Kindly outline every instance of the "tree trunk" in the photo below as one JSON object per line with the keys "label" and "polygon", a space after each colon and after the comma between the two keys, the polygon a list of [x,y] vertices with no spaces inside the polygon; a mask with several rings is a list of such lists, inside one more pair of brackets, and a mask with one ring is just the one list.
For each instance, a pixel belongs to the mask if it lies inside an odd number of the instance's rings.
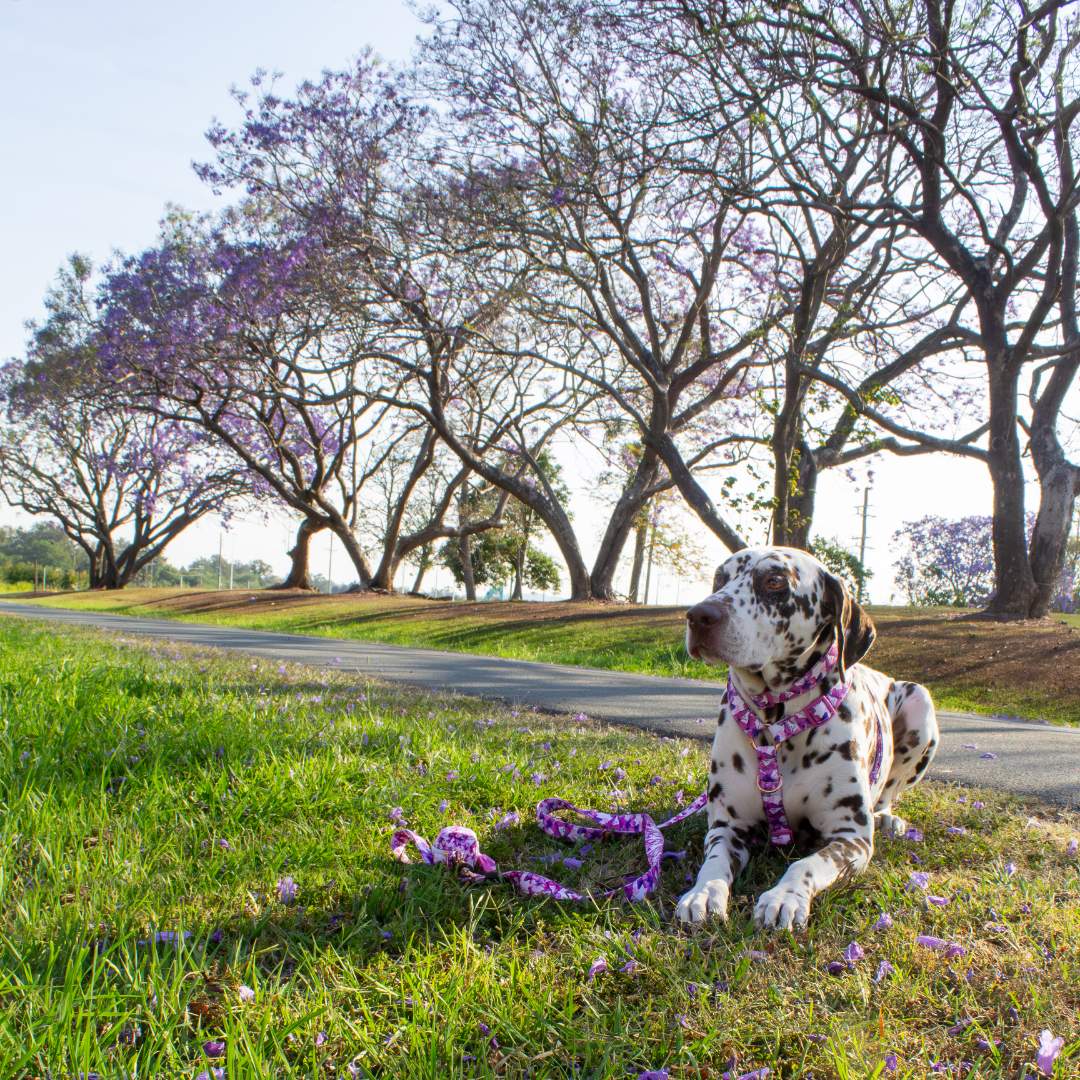
{"label": "tree trunk", "polygon": [[339,539],[355,569],[358,579],[358,584],[352,591],[366,591],[372,588],[373,583],[371,570],[366,558],[352,530],[344,519],[339,518],[336,522],[331,522],[328,526]]}
{"label": "tree trunk", "polygon": [[468,534],[458,538],[459,552],[464,587],[467,601],[476,601],[476,587],[471,555],[471,538]]}
{"label": "tree trunk", "polygon": [[644,564],[648,527],[647,520],[642,520],[639,516],[639,522],[635,530],[635,542],[629,589],[629,599],[635,604],[639,602],[639,593],[642,569]]}
{"label": "tree trunk", "polygon": [[610,600],[615,598],[614,579],[625,544],[647,499],[646,492],[653,486],[660,471],[659,457],[654,450],[647,448],[639,461],[634,474],[624,488],[611,514],[590,575],[590,592],[593,599]]}
{"label": "tree trunk", "polygon": [[1076,471],[1068,462],[1062,461],[1059,466],[1046,475],[1040,477],[1040,505],[1030,544],[1030,563],[1036,588],[1029,612],[1031,618],[1041,618],[1048,613],[1061,579],[1076,497],[1078,483]]}
{"label": "tree trunk", "polygon": [[515,558],[514,577],[511,596],[512,601],[523,601],[523,582],[528,546],[528,542],[526,538],[519,546]]}
{"label": "tree trunk", "polygon": [[746,543],[730,523],[721,516],[708,494],[692,474],[670,435],[666,434],[655,436],[650,434],[648,438],[656,447],[660,456],[684,498],[700,519],[721,541],[732,553],[747,547]]}
{"label": "tree trunk", "polygon": [[314,535],[326,526],[321,523],[305,517],[298,528],[294,546],[288,553],[291,559],[291,567],[284,581],[278,585],[269,587],[273,589],[296,589],[311,590],[310,571],[310,544]]}
{"label": "tree trunk", "polygon": [[986,608],[986,614],[1002,619],[1026,619],[1030,615],[1037,590],[1027,550],[1024,486],[1020,444],[1017,435],[1017,378],[1003,357],[990,365],[990,416],[988,462],[994,493],[992,530],[995,568],[995,591]]}
{"label": "tree trunk", "polygon": [[409,474],[390,515],[383,539],[382,553],[377,567],[371,578],[371,587],[393,592],[393,579],[402,554],[398,548],[406,512],[414,490],[433,461],[436,435],[433,429],[428,429]]}
{"label": "tree trunk", "polygon": [[420,553],[417,573],[411,589],[412,594],[419,593],[423,579],[429,567],[430,559],[430,546],[424,545],[419,550]]}
{"label": "tree trunk", "polygon": [[804,440],[799,448],[797,485],[790,497],[788,507],[788,521],[787,546],[810,550],[810,534],[813,524],[818,472],[817,463],[812,449]]}

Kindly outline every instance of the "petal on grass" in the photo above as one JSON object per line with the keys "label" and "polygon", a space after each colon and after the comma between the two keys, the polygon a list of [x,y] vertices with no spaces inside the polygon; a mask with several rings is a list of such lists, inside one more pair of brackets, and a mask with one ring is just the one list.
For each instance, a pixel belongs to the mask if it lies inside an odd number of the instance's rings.
{"label": "petal on grass", "polygon": [[1064,1046],[1064,1037],[1054,1037],[1049,1029],[1043,1029],[1040,1034],[1040,1041],[1036,1059],[1037,1066],[1047,1077],[1053,1074],[1054,1064]]}
{"label": "petal on grass", "polygon": [[608,967],[606,960],[602,955],[593,961],[588,970],[586,978],[588,982],[592,982],[597,976],[606,972]]}

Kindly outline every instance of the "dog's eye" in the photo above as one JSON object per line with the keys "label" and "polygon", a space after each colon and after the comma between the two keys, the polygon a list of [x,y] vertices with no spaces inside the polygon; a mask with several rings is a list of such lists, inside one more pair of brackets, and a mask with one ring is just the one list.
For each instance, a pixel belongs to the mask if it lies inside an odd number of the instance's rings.
{"label": "dog's eye", "polygon": [[778,573],[773,573],[766,576],[763,582],[763,587],[765,591],[772,592],[778,592],[784,590],[788,587],[788,581],[785,575]]}

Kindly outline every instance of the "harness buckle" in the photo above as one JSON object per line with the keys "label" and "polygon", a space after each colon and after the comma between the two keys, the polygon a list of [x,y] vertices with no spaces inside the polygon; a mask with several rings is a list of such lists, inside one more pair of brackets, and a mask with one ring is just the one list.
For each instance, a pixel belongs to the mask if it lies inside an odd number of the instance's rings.
{"label": "harness buckle", "polygon": [[760,774],[756,782],[759,792],[764,795],[779,792],[782,788],[782,777],[778,777],[778,782],[776,786],[772,788],[766,788],[761,786]]}

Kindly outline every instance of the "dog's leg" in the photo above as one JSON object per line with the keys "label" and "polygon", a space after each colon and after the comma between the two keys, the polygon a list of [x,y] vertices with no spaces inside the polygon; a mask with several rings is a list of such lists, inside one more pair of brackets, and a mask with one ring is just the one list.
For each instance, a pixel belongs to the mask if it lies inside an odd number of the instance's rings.
{"label": "dog's leg", "polygon": [[789,929],[806,924],[814,896],[839,880],[854,877],[866,869],[873,852],[874,823],[870,813],[870,793],[865,777],[853,773],[854,784],[846,774],[832,778],[837,791],[852,791],[809,817],[811,822],[827,842],[820,850],[791,864],[777,885],[760,896],[755,907],[754,920],[760,926],[773,929]]}
{"label": "dog's leg", "polygon": [[709,811],[711,826],[705,837],[705,857],[694,886],[680,898],[676,911],[677,919],[687,923],[700,923],[710,916],[726,919],[731,885],[738,872],[747,861],[748,853],[745,844],[735,833],[729,821],[714,821],[711,801]]}
{"label": "dog's leg", "polygon": [[892,717],[893,757],[891,769],[875,809],[877,828],[891,836],[902,836],[909,826],[904,819],[892,813],[893,802],[908,788],[919,782],[933,759],[939,742],[939,732],[934,705],[927,690],[919,684],[898,681],[889,693],[888,707]]}

